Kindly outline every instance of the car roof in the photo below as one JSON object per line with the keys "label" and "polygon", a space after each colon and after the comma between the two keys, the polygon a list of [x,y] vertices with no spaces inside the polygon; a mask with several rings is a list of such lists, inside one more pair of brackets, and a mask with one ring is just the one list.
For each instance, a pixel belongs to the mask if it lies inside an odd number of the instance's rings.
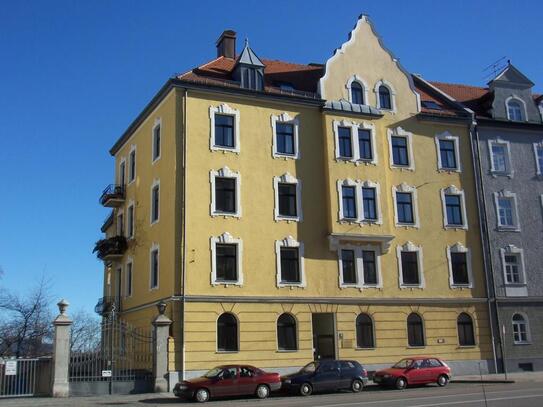
{"label": "car roof", "polygon": [[238,368],[245,367],[254,369],[258,369],[257,368],[251,365],[243,364],[226,364],[224,365],[220,365],[215,367],[218,368],[222,368],[220,369],[229,368],[234,368],[234,367]]}
{"label": "car roof", "polygon": [[410,356],[402,358],[403,360],[406,359],[420,360],[421,359],[433,359],[442,360],[441,358],[433,356],[428,355],[424,356],[426,355],[419,356],[421,355],[417,356]]}

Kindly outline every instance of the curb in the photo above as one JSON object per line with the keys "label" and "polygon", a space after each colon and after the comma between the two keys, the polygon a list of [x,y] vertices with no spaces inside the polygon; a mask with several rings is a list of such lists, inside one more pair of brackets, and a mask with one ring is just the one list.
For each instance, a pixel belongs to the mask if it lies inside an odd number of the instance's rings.
{"label": "curb", "polygon": [[460,379],[456,380],[454,379],[449,382],[454,383],[470,383],[491,384],[512,384],[517,382],[514,380],[480,380],[476,379],[472,380],[466,379]]}

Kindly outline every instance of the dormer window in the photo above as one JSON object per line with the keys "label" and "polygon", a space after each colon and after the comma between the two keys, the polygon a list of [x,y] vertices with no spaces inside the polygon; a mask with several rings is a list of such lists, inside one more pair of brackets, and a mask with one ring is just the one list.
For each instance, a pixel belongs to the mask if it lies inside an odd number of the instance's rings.
{"label": "dormer window", "polygon": [[390,90],[385,85],[381,85],[378,90],[379,104],[379,108],[384,109],[391,110],[392,108],[391,97]]}
{"label": "dormer window", "polygon": [[351,85],[351,102],[354,104],[364,104],[363,90],[362,86],[358,83],[354,81]]}
{"label": "dormer window", "polygon": [[507,111],[509,120],[514,121],[522,121],[523,119],[522,108],[521,104],[518,100],[512,99],[508,101],[507,106]]}

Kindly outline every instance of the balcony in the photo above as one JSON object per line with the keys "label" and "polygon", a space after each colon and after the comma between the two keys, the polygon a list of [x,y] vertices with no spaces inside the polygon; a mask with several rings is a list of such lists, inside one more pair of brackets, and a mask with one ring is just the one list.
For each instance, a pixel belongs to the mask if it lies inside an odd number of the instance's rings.
{"label": "balcony", "polygon": [[109,207],[119,207],[124,203],[125,197],[124,185],[114,184],[110,184],[103,191],[99,201],[102,206]]}
{"label": "balcony", "polygon": [[123,236],[116,236],[108,238],[99,240],[96,244],[93,253],[97,252],[97,257],[101,260],[107,261],[111,261],[116,260],[122,257],[127,248],[127,239]]}
{"label": "balcony", "polygon": [[94,310],[99,316],[104,316],[113,312],[120,312],[120,299],[115,297],[108,296],[100,298],[95,306]]}

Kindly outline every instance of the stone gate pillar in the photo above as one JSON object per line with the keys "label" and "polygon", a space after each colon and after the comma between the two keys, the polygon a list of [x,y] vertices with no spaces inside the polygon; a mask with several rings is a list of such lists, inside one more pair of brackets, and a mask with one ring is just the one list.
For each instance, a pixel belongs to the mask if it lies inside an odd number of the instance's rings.
{"label": "stone gate pillar", "polygon": [[169,328],[172,322],[164,313],[167,305],[166,303],[161,301],[157,306],[159,314],[153,321],[154,332],[153,335],[154,338],[153,359],[154,392],[168,392],[168,381],[166,377],[168,373],[168,350]]}
{"label": "stone gate pillar", "polygon": [[73,322],[66,314],[66,310],[69,304],[66,300],[62,299],[57,304],[60,313],[53,322],[54,330],[52,378],[52,397],[69,397],[69,387],[68,378],[70,355],[70,348],[71,326]]}

